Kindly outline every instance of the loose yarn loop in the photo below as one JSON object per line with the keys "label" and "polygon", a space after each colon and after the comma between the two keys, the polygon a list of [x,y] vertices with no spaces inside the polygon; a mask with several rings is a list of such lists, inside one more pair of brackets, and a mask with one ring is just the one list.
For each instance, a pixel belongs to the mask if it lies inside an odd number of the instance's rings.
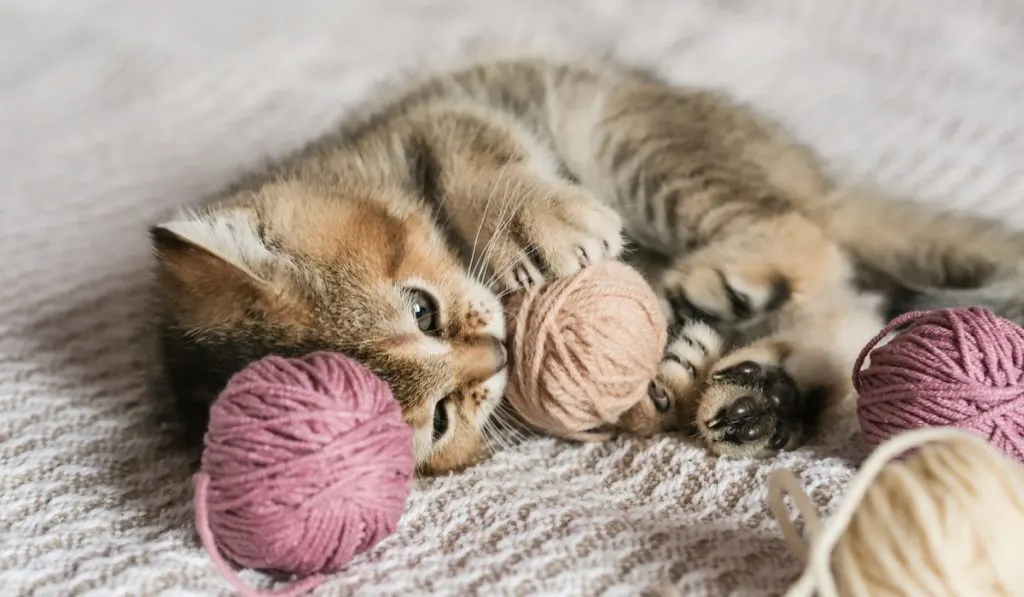
{"label": "loose yarn loop", "polygon": [[[865,439],[873,447],[902,431],[930,426],[954,426],[977,434],[1011,457],[1024,462],[1024,329],[986,309],[973,307],[909,313],[895,319],[867,344],[856,361],[852,383],[860,395],[858,414]],[[887,345],[875,348],[882,339],[908,324],[910,328],[898,333]],[[862,371],[862,367],[870,352],[870,365]]]}
{"label": "loose yarn loop", "polygon": [[247,588],[228,566],[220,552],[241,566],[299,576],[313,575],[272,595],[296,595],[316,587],[323,579],[322,574],[337,571],[358,554],[369,549],[395,530],[411,489],[413,470],[412,433],[387,385],[359,363],[335,353],[315,353],[300,360],[268,356],[235,375],[211,409],[200,473],[195,478],[197,527],[202,543],[224,576],[244,595],[267,595]]}
{"label": "loose yarn loop", "polygon": [[624,263],[611,260],[589,266],[574,276],[560,279],[515,297],[509,302],[510,373],[507,395],[522,417],[540,430],[563,438],[595,442],[610,437],[601,427],[615,424],[623,413],[645,396],[649,382],[654,378],[667,341],[667,323],[656,296],[639,272]]}
{"label": "loose yarn loop", "polygon": [[[1021,565],[1019,542],[1024,533],[1024,469],[975,435],[952,428],[929,428],[903,433],[880,446],[864,464],[848,490],[843,503],[827,525],[822,526],[809,499],[790,469],[775,470],[768,482],[770,507],[793,551],[805,562],[805,571],[786,594],[791,597],[902,597],[908,595],[947,597],[1024,596],[1024,569]],[[797,531],[782,500],[788,492],[805,521],[809,545]],[[915,452],[902,461],[896,458],[912,448]]]}

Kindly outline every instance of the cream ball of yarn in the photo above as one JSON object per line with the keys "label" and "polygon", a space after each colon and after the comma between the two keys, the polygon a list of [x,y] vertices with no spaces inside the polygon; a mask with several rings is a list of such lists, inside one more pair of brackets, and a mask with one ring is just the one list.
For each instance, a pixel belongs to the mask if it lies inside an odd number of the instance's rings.
{"label": "cream ball of yarn", "polygon": [[[1021,542],[1024,538],[1024,468],[979,437],[955,428],[927,428],[899,434],[881,445],[865,463],[847,491],[842,504],[826,525],[822,525],[792,472],[778,469],[769,480],[770,505],[787,541],[806,563],[804,574],[786,594],[793,597],[891,597],[913,595],[937,597],[1024,596],[1024,560],[1021,555]],[[782,500],[787,492],[805,519],[805,528],[810,538],[809,546],[798,534]]]}

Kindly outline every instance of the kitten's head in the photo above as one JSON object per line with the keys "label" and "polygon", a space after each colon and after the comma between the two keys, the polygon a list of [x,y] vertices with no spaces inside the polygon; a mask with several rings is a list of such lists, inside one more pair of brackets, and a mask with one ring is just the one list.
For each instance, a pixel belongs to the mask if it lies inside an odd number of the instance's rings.
{"label": "kitten's head", "polygon": [[384,202],[379,197],[337,196],[329,190],[313,190],[280,182],[155,227],[151,233],[158,257],[159,291],[164,313],[163,341],[168,376],[177,398],[203,412],[231,375],[252,361],[270,353],[294,357],[315,350],[338,350],[361,361],[389,383],[414,431],[414,453],[421,472],[429,475],[469,467],[486,455],[485,427],[503,393],[506,384],[503,316],[497,296],[467,273],[428,214],[409,208],[401,212],[390,205],[415,205],[411,200]]}

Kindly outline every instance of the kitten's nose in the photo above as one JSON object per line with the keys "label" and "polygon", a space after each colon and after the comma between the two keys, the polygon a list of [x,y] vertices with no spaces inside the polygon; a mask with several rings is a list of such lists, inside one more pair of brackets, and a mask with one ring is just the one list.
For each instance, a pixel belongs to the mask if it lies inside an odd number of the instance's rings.
{"label": "kitten's nose", "polygon": [[505,368],[508,360],[508,355],[505,345],[499,340],[490,336],[482,336],[463,343],[456,350],[460,383],[480,382],[488,379]]}

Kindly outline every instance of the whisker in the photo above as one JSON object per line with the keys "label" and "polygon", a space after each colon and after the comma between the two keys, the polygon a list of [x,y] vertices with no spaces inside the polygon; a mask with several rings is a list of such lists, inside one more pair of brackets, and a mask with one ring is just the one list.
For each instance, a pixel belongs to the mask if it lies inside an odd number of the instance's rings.
{"label": "whisker", "polygon": [[517,415],[508,402],[502,401],[496,409],[492,417],[514,438],[517,443],[520,443],[534,437],[539,436],[519,421]]}
{"label": "whisker", "polygon": [[[511,180],[506,180],[505,190],[503,192],[503,196],[506,200],[502,201],[502,207],[497,218],[497,223],[485,247],[479,266],[474,274],[474,278],[481,282],[485,287],[490,288],[492,283],[484,282],[479,278],[482,268],[489,260],[496,243],[505,232],[516,212],[521,205],[514,206],[514,201],[508,201],[508,185]],[[494,189],[498,188],[496,183]],[[494,274],[491,275],[493,280]]]}
{"label": "whisker", "polygon": [[[497,224],[485,248],[484,257],[480,262],[475,276],[479,281],[479,275],[484,266],[488,261],[495,244],[503,235],[525,201],[525,195],[518,195],[514,192],[509,191],[512,178],[504,178],[505,186],[501,193],[502,203],[502,208],[497,217]],[[495,191],[499,187],[500,177],[495,183],[493,187]],[[518,180],[516,189],[522,188],[522,180]],[[491,284],[483,284],[489,288]]]}
{"label": "whisker", "polygon": [[[476,250],[480,235],[491,203],[496,193],[497,186],[504,176],[508,167],[512,160],[505,163],[501,168],[488,196],[472,245],[472,251],[468,267],[469,272],[473,278],[477,278],[479,265],[474,265]],[[480,263],[484,263],[485,259],[481,259]]]}
{"label": "whisker", "polygon": [[[490,437],[490,442],[499,444],[502,448],[507,450],[513,448],[517,442],[517,434],[508,425],[502,412],[502,407],[505,407],[505,400],[501,399],[495,406],[495,408],[485,422],[483,428]],[[508,436],[512,435],[511,440]]]}
{"label": "whisker", "polygon": [[[502,235],[507,233],[510,224],[532,193],[538,183],[532,182],[527,192],[523,191],[523,181],[519,180],[511,195],[514,199],[505,203],[494,232],[486,248],[486,261],[489,257],[494,244]],[[491,275],[486,281],[480,280],[481,284],[490,289],[497,283],[510,271],[518,265],[514,263],[502,269],[493,271]]]}
{"label": "whisker", "polygon": [[501,430],[493,425],[492,417],[490,417],[481,429],[481,434],[490,452],[498,451],[494,449],[495,446],[502,451],[507,451],[512,447],[506,442],[502,436]]}

